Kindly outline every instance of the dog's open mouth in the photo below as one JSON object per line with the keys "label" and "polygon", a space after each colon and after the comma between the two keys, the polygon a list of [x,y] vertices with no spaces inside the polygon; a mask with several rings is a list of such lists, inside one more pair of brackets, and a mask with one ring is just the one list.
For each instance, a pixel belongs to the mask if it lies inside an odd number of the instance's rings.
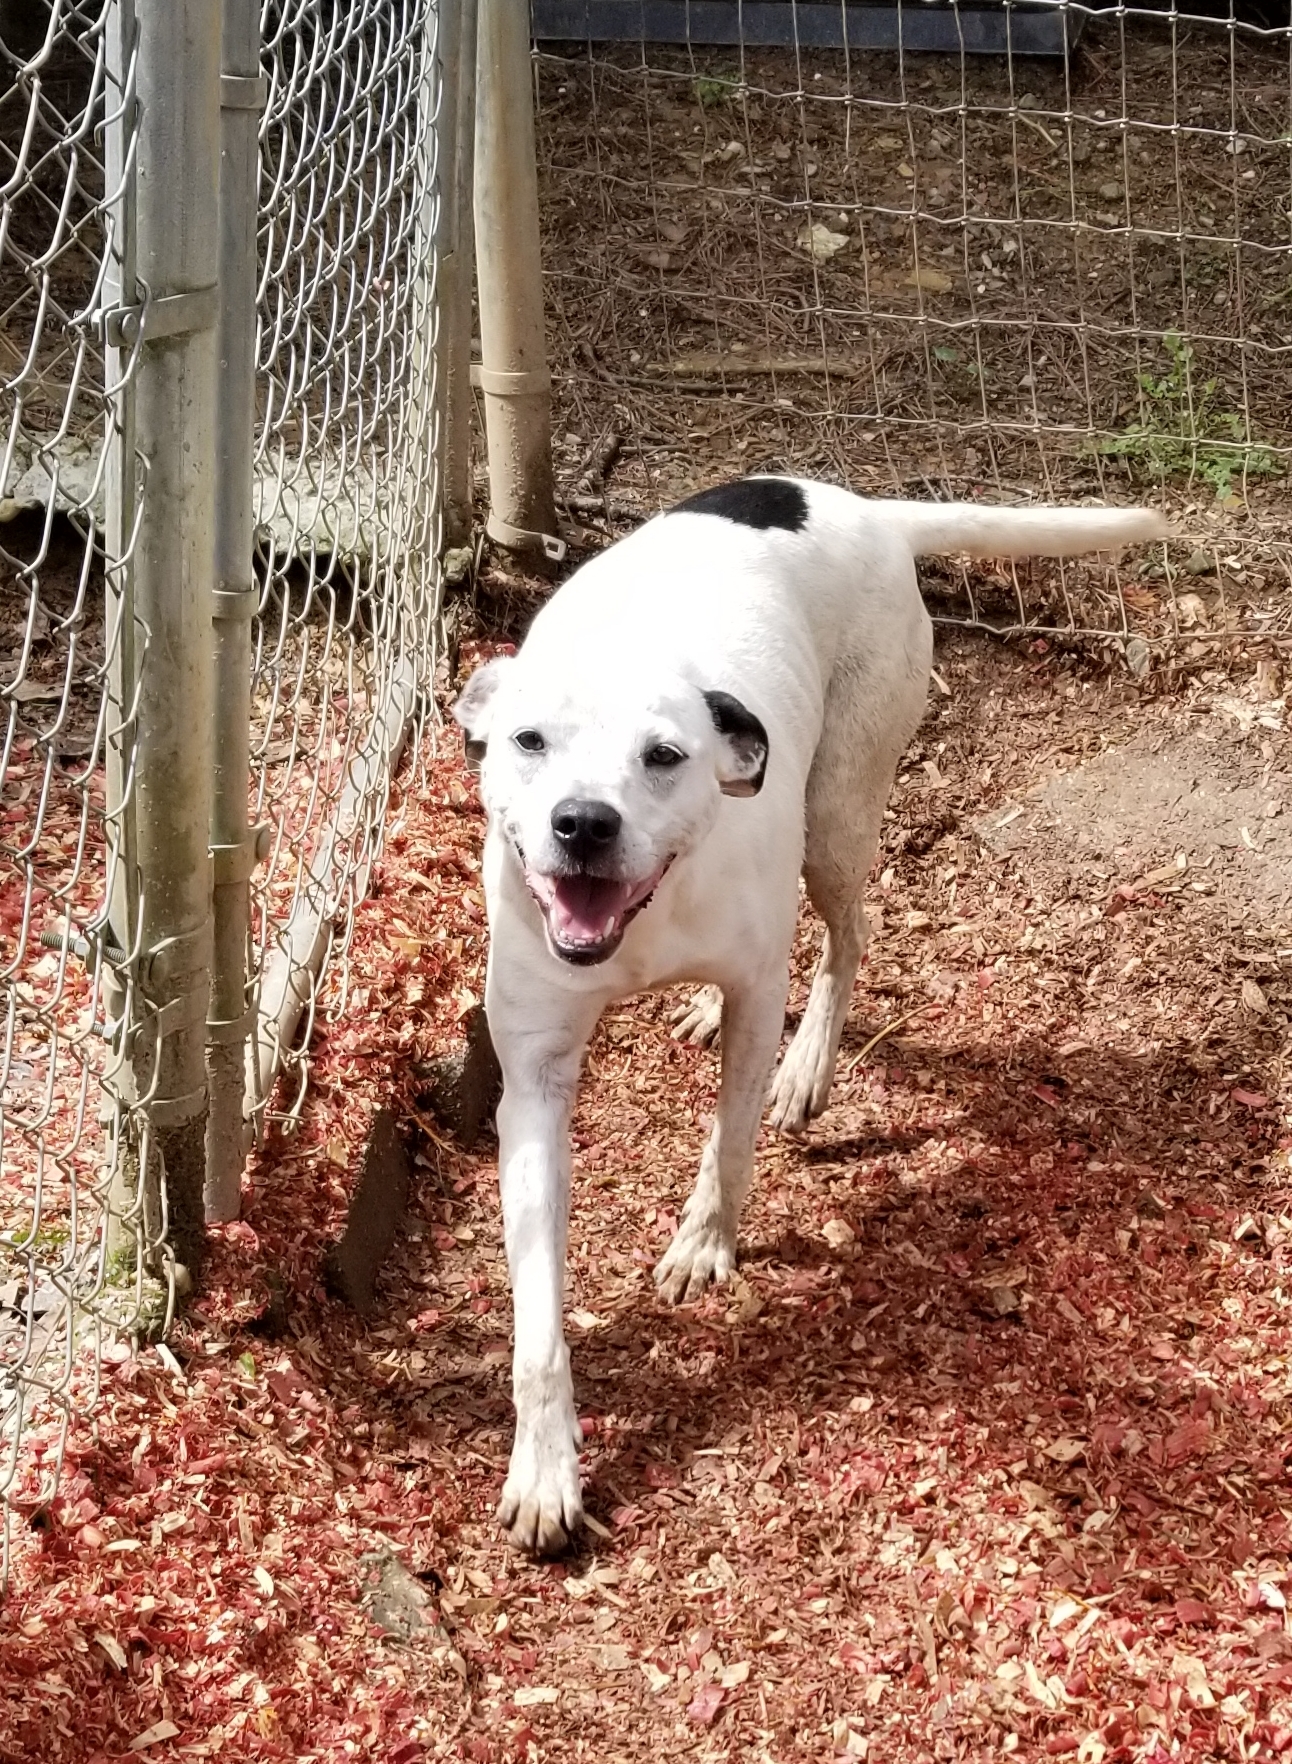
{"label": "dog's open mouth", "polygon": [[635,883],[583,874],[547,876],[525,866],[525,881],[544,914],[551,946],[561,958],[572,963],[591,965],[605,960],[616,951],[628,924],[648,903],[668,867],[667,862],[645,880]]}

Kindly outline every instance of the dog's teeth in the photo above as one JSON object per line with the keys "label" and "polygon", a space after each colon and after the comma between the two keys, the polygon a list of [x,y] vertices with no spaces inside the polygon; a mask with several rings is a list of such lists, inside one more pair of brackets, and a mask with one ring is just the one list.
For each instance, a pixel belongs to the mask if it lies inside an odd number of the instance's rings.
{"label": "dog's teeth", "polygon": [[603,928],[602,937],[607,938],[613,933],[615,926],[615,919],[613,915],[608,917]]}

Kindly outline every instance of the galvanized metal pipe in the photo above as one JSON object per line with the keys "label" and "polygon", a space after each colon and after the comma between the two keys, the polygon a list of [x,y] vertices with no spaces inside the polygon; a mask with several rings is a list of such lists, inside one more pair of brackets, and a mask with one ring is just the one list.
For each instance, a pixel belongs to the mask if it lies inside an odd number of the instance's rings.
{"label": "galvanized metal pipe", "polygon": [[477,0],[442,0],[439,9],[438,171],[434,236],[437,259],[436,363],[442,486],[442,528],[444,549],[461,548],[470,542],[473,517],[471,355],[474,256],[472,217],[474,149]]}
{"label": "galvanized metal pipe", "polygon": [[213,867],[213,969],[207,1032],[210,1112],[207,1126],[205,1212],[207,1220],[235,1220],[240,1210],[241,1173],[252,1138],[244,1115],[246,1044],[254,1022],[254,1001],[248,1001],[249,881],[256,858],[255,835],[247,822],[250,759],[251,622],[258,601],[253,575],[253,457],[255,432],[256,234],[259,118],[265,102],[265,82],[259,71],[259,0],[224,0],[220,114],[220,307],[215,526],[213,787],[210,837]]}
{"label": "galvanized metal pipe", "polygon": [[528,8],[514,0],[478,0],[478,69],[475,142],[475,223],[482,362],[475,376],[484,397],[490,492],[487,532],[498,544],[518,550],[539,550],[557,558],[565,550],[556,534],[550,415],[550,383],[545,350],[536,155]]}
{"label": "galvanized metal pipe", "polygon": [[[120,617],[114,698],[124,724],[115,735],[108,812],[134,824],[119,848],[124,858],[113,930],[131,954],[130,1017],[120,1042],[146,1132],[137,1177],[144,1188],[163,1175],[166,1231],[176,1257],[192,1270],[202,1252],[206,1081],[204,1047],[212,948],[210,855],[213,533],[218,294],[219,12],[208,0],[133,0],[122,21],[124,57],[134,53],[139,125],[134,161],[135,237],[105,329],[117,377],[131,376],[133,412],[114,483],[110,531],[129,558],[114,582],[108,617]],[[135,451],[142,460],[143,496],[136,512]]]}

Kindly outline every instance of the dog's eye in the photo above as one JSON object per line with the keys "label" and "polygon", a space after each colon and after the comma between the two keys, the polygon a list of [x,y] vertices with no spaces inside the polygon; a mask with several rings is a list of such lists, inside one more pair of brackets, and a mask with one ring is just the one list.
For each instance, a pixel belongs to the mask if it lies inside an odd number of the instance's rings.
{"label": "dog's eye", "polygon": [[683,762],[687,756],[679,749],[667,742],[650,747],[643,756],[645,765],[653,769],[670,769]]}
{"label": "dog's eye", "polygon": [[513,742],[522,751],[531,754],[538,754],[545,751],[546,743],[541,733],[534,729],[522,729],[513,736]]}

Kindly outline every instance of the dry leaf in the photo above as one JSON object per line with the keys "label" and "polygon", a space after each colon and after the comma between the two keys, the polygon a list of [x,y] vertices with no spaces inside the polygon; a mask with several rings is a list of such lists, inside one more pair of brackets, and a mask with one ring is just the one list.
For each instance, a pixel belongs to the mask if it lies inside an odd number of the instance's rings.
{"label": "dry leaf", "polygon": [[672,1675],[660,1669],[653,1661],[641,1660],[638,1664],[651,1692],[658,1695],[674,1683]]}
{"label": "dry leaf", "polygon": [[928,266],[919,265],[904,277],[905,284],[929,293],[940,294],[949,292],[954,286],[954,280],[941,271]]}
{"label": "dry leaf", "polygon": [[94,1641],[118,1670],[124,1672],[128,1670],[128,1658],[125,1651],[113,1637],[103,1632],[95,1632]]}
{"label": "dry leaf", "polygon": [[1084,1442],[1072,1436],[1063,1436],[1044,1449],[1045,1455],[1055,1462],[1065,1465],[1073,1463],[1084,1454],[1086,1448]]}
{"label": "dry leaf", "polygon": [[555,1704],[559,1701],[560,1692],[558,1688],[545,1686],[519,1686],[511,1694],[511,1698],[516,1707],[524,1708]]}
{"label": "dry leaf", "polygon": [[154,1724],[139,1735],[131,1742],[128,1749],[132,1751],[142,1750],[178,1736],[181,1729],[169,1720],[163,1720]]}
{"label": "dry leaf", "polygon": [[1258,984],[1250,978],[1243,978],[1241,985],[1241,997],[1243,1006],[1249,1013],[1259,1016],[1266,1014],[1268,1006],[1264,993]]}
{"label": "dry leaf", "polygon": [[706,1727],[712,1725],[725,1700],[725,1692],[720,1684],[710,1683],[701,1687],[687,1708],[688,1719],[695,1725]]}

